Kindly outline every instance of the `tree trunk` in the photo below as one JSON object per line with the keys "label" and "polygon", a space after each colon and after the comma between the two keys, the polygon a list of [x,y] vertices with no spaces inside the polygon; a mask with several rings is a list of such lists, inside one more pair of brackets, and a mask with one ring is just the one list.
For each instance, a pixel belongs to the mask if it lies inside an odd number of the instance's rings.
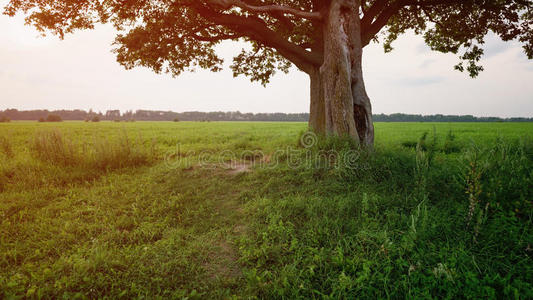
{"label": "tree trunk", "polygon": [[311,79],[311,96],[310,127],[317,132],[326,135],[349,136],[355,139],[363,146],[372,146],[374,139],[374,130],[372,118],[372,111],[370,101],[365,89],[362,71],[362,46],[360,30],[360,21],[357,9],[359,4],[352,0],[332,0],[327,12],[324,22],[324,60],[322,66],[309,74]]}
{"label": "tree trunk", "polygon": [[310,129],[317,133],[325,134],[326,130],[325,116],[325,107],[324,96],[325,96],[323,87],[322,78],[320,74],[320,70],[316,69],[310,74],[311,90],[310,94],[311,98],[310,116],[309,125]]}

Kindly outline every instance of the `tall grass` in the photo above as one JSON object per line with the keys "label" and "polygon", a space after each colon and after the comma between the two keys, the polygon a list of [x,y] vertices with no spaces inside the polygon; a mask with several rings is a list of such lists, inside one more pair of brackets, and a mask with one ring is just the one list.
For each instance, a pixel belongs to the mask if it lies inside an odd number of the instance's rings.
{"label": "tall grass", "polygon": [[7,137],[3,135],[0,135],[0,192],[3,192],[6,188],[8,184],[8,181],[12,178],[15,173],[13,166],[15,163],[15,154],[14,146],[11,140]]}
{"label": "tall grass", "polygon": [[89,155],[89,163],[94,166],[100,169],[117,169],[127,167],[144,165],[149,163],[156,159],[156,155],[155,146],[153,142],[144,141],[140,135],[136,142],[130,138],[124,131],[116,139],[96,139],[94,142],[92,151],[88,151]]}
{"label": "tall grass", "polygon": [[13,147],[11,142],[8,138],[4,136],[0,136],[0,150],[5,156],[9,158],[13,158],[14,156]]}
{"label": "tall grass", "polygon": [[153,162],[157,156],[153,143],[145,142],[140,136],[138,140],[134,141],[124,132],[115,137],[109,138],[99,138],[95,137],[93,143],[81,143],[77,144],[58,130],[38,132],[33,138],[30,149],[34,157],[44,162],[61,165],[103,170],[108,170],[139,166]]}
{"label": "tall grass", "polygon": [[42,161],[65,166],[78,165],[82,160],[81,153],[76,149],[75,145],[58,130],[54,130],[50,131],[46,131],[38,132],[34,137],[31,144],[30,149],[33,155],[38,159]]}

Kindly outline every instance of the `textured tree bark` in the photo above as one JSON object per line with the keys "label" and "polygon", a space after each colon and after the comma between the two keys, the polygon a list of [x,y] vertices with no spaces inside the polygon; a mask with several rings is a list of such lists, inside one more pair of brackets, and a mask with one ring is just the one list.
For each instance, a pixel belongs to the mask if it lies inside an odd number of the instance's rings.
{"label": "textured tree bark", "polygon": [[311,89],[310,95],[311,99],[310,116],[309,125],[310,129],[317,133],[321,134],[325,134],[326,130],[325,117],[324,88],[323,90],[322,79],[319,69],[314,69],[310,75]]}
{"label": "textured tree bark", "polygon": [[362,145],[372,147],[374,140],[374,130],[372,118],[372,110],[369,98],[365,89],[362,70],[362,48],[360,21],[358,12],[359,2],[351,0],[332,0],[327,12],[324,22],[324,61],[319,70],[309,74],[311,79],[311,102],[310,127],[317,132],[325,135],[348,136],[352,137]]}

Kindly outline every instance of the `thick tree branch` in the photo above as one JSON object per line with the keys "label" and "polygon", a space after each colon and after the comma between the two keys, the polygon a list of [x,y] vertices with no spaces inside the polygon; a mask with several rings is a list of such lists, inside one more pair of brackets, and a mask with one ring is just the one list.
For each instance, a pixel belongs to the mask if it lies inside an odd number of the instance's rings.
{"label": "thick tree branch", "polygon": [[363,47],[369,44],[370,42],[383,27],[387,24],[391,17],[399,11],[404,5],[404,1],[398,1],[384,9],[375,20],[375,21],[369,24],[367,23],[362,24],[362,31],[361,36]]}
{"label": "thick tree branch", "polygon": [[220,13],[204,5],[198,4],[195,7],[200,16],[215,24],[225,26],[240,35],[248,37],[253,40],[275,49],[284,57],[293,63],[301,70],[308,73],[315,67],[321,65],[321,58],[314,53],[307,51],[303,48],[289,41],[271,29],[259,18],[251,16],[241,16],[233,14]]}
{"label": "thick tree branch", "polygon": [[361,26],[364,27],[369,27],[376,17],[387,5],[390,1],[386,0],[376,0],[370,8],[366,10],[366,12],[361,20]]}
{"label": "thick tree branch", "polygon": [[322,20],[322,15],[318,12],[310,12],[293,8],[287,6],[281,5],[251,5],[244,2],[240,0],[209,0],[208,2],[211,4],[217,5],[225,9],[229,9],[233,7],[238,7],[244,10],[249,12],[256,13],[279,14],[290,14],[296,17],[312,20]]}
{"label": "thick tree branch", "polygon": [[432,6],[461,3],[464,0],[399,0],[395,1],[385,0],[377,0],[367,11],[367,12],[361,21],[362,35],[362,40],[363,46],[367,46],[370,42],[383,27],[386,26],[391,17],[398,13],[399,10],[405,7],[412,6],[418,6],[422,8],[427,8]]}
{"label": "thick tree branch", "polygon": [[[269,13],[269,16],[277,20],[277,24],[285,28],[289,32],[293,30],[296,26],[294,22],[295,19],[294,16],[285,14],[286,13],[278,12],[271,12],[273,13]],[[255,0],[241,0],[245,2],[246,2],[247,5],[253,5],[254,1]]]}

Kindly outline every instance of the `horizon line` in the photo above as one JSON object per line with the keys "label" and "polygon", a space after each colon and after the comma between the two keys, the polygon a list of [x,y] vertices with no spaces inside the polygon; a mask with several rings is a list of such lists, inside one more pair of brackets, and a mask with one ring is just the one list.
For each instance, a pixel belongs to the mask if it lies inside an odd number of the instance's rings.
{"label": "horizon line", "polygon": [[[104,115],[108,112],[114,112],[119,111],[121,115],[124,113],[130,112],[135,113],[139,111],[150,112],[161,112],[181,114],[188,113],[229,113],[252,114],[256,115],[259,114],[284,114],[288,115],[309,114],[309,112],[244,112],[237,110],[216,110],[210,111],[192,110],[178,111],[158,109],[160,110],[140,109],[129,109],[125,110],[117,109],[95,110],[91,109],[88,110],[84,109],[49,109],[45,108],[33,109],[27,109],[7,108],[5,110],[0,109],[0,113],[2,113],[15,110],[19,112],[45,111],[53,113],[53,112],[66,111],[80,111],[88,113],[92,112],[96,114],[100,114]],[[398,112],[390,113],[380,113],[374,112],[373,116],[382,115],[388,116],[395,115],[421,116],[424,117],[438,116],[451,117],[464,117],[471,116],[477,118],[489,118],[512,119],[518,118],[531,119],[533,118],[533,116],[512,116],[508,117],[496,116],[490,116],[467,114],[452,114],[434,113],[430,114]]]}

